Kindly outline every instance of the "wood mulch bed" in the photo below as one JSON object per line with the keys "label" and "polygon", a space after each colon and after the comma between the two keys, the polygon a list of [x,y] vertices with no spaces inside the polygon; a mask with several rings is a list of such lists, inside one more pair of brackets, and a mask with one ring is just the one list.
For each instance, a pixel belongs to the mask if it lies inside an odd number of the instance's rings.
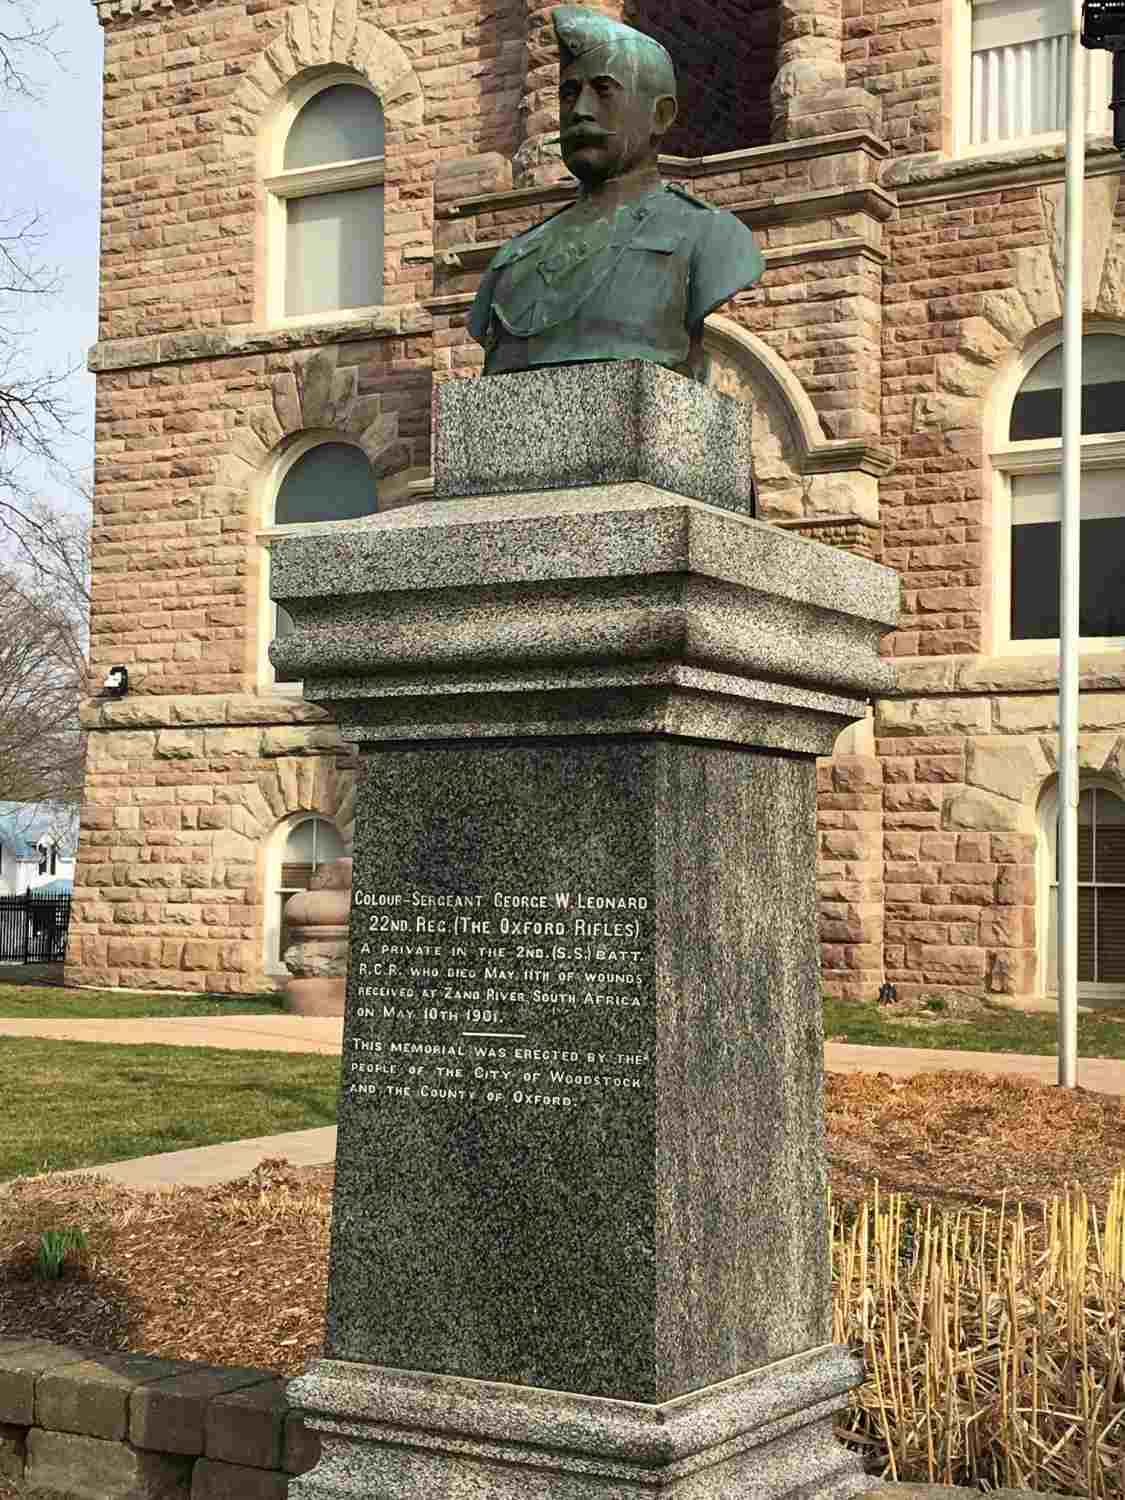
{"label": "wood mulch bed", "polygon": [[[333,1168],[294,1169],[282,1162],[265,1162],[247,1178],[218,1187],[143,1193],[80,1177],[22,1179],[0,1191],[0,1336],[27,1335],[103,1350],[119,1349],[294,1373],[321,1351]],[[827,1086],[828,1153],[832,1188],[839,1199],[860,1199],[878,1177],[881,1188],[923,1199],[989,1204],[1018,1198],[1032,1204],[1077,1181],[1100,1203],[1125,1161],[1125,1106],[1119,1098],[952,1071],[900,1080],[882,1074],[832,1075]],[[86,1229],[88,1252],[57,1281],[41,1281],[31,1268],[40,1232],[74,1225]]]}

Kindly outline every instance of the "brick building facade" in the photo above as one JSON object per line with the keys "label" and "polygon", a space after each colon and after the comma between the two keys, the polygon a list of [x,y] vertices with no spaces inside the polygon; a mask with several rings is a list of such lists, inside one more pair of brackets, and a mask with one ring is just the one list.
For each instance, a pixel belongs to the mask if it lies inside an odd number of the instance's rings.
{"label": "brick building facade", "polygon": [[[266,538],[280,526],[340,525],[314,503],[325,474],[382,508],[426,498],[434,385],[478,374],[482,357],[463,324],[480,273],[498,244],[568,198],[553,136],[557,64],[544,0],[296,0],[95,0],[106,35],[104,193],[97,417],[93,650],[95,669],[129,665],[129,696],[88,708],[90,753],[68,976],[82,983],[245,992],[276,981],[282,897],[349,839],[356,765],[325,718],[272,676]],[[989,0],[603,0],[602,7],[666,41],[681,72],[682,117],[667,145],[666,175],[739,214],[760,236],[765,279],[708,320],[712,382],[752,404],[762,518],[882,560],[902,572],[904,612],[888,646],[900,668],[898,688],[820,769],[824,985],[833,993],[872,999],[885,979],[908,995],[955,989],[1020,997],[1048,989],[1056,662],[1041,582],[1051,547],[1063,159],[1053,102],[1014,87],[1004,70],[1043,60],[1050,37],[996,31]],[[1085,979],[1103,994],[1125,993],[1125,850],[1117,854],[1117,808],[1125,809],[1125,627],[1091,598],[1082,679],[1082,762],[1086,776]],[[1125,436],[1107,423],[1125,327],[1125,194],[1098,115],[1088,161],[1085,297],[1091,335],[1090,534],[1100,596],[1123,585]],[[344,256],[340,226],[362,221],[379,256]]]}

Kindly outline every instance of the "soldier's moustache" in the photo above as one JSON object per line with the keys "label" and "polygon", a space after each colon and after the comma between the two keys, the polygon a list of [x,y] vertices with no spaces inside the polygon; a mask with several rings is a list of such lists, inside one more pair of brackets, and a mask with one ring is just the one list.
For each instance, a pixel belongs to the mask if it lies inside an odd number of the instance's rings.
{"label": "soldier's moustache", "polygon": [[563,131],[558,139],[564,144],[576,145],[587,144],[599,144],[612,138],[616,133],[605,129],[586,124],[582,124]]}

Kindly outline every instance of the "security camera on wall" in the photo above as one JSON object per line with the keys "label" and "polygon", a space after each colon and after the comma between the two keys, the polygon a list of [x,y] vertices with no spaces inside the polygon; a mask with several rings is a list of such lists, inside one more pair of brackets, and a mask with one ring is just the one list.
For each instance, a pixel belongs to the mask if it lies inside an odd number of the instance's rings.
{"label": "security camera on wall", "polygon": [[127,666],[121,665],[115,665],[108,671],[103,682],[103,692],[107,697],[122,698],[128,691],[129,679]]}

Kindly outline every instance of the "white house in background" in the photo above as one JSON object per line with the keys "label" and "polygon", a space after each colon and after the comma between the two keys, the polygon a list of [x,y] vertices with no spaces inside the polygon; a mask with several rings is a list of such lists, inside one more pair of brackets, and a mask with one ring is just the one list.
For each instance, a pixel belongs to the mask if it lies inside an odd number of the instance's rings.
{"label": "white house in background", "polygon": [[48,895],[68,894],[72,891],[78,835],[79,811],[76,806],[52,803],[34,804],[0,801],[0,896],[38,892]]}

